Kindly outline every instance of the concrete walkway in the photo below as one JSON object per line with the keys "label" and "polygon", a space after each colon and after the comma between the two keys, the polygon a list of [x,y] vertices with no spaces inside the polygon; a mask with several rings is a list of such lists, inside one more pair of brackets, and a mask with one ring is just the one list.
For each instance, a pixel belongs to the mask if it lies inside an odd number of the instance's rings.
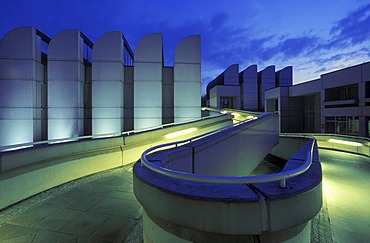
{"label": "concrete walkway", "polygon": [[[38,195],[0,212],[0,242],[142,242],[142,234],[141,207],[134,197],[132,189],[132,164],[121,168],[86,177],[58,187]],[[324,205],[322,210],[315,218],[312,223],[313,233],[312,242],[367,242],[370,238],[370,209],[368,201],[370,197],[370,159],[362,156],[326,150],[319,150],[324,174],[323,182],[324,192]]]}

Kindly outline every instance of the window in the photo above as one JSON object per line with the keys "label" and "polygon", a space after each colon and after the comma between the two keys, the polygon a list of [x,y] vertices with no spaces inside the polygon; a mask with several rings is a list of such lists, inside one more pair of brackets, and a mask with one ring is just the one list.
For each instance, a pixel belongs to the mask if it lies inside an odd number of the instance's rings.
{"label": "window", "polygon": [[365,98],[370,98],[370,81],[366,81],[368,82],[365,82]]}
{"label": "window", "polygon": [[326,133],[330,133],[348,135],[352,135],[356,136],[359,135],[359,117],[355,116],[348,116],[350,117],[343,116],[339,116],[337,117],[326,117],[325,120],[325,131]]}
{"label": "window", "polygon": [[334,134],[335,132],[335,117],[326,117],[325,126],[325,133]]}
{"label": "window", "polygon": [[357,117],[348,117],[348,134],[351,135],[355,135],[355,136],[359,135],[359,117],[355,116]]}
{"label": "window", "polygon": [[336,101],[354,99],[358,100],[358,86],[357,84],[355,85],[345,86],[332,88],[328,89],[325,90],[325,101]]}

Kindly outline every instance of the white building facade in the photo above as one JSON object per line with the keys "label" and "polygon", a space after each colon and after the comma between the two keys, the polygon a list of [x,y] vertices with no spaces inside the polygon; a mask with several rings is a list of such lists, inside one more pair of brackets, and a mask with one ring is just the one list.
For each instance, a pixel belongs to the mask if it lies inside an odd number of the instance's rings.
{"label": "white building facade", "polygon": [[76,29],[65,30],[50,38],[33,27],[20,27],[6,33],[0,43],[0,146],[34,142],[42,140],[67,139],[87,135],[99,135],[160,126],[164,124],[195,119],[201,117],[201,100],[200,35],[192,35],[184,38],[176,47],[173,67],[165,67],[163,63],[163,39],[160,33],[146,35],[137,43],[134,54],[122,33],[117,31],[107,33],[98,38],[94,45],[82,32]]}

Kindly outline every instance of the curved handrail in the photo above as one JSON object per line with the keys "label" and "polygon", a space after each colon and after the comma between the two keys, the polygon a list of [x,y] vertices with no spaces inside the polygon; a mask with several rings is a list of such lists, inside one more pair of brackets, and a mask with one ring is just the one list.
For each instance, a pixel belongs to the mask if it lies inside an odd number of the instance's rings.
{"label": "curved handrail", "polygon": [[[141,164],[153,171],[161,174],[167,176],[174,178],[198,182],[218,183],[231,184],[240,184],[257,183],[266,182],[279,181],[280,187],[285,188],[286,186],[286,179],[294,177],[299,175],[303,173],[309,169],[312,163],[312,157],[314,145],[314,138],[311,138],[310,150],[307,153],[305,161],[301,166],[295,169],[272,174],[261,175],[255,176],[213,176],[197,174],[192,174],[183,172],[175,171],[156,165],[152,163],[147,159],[147,155],[152,152],[158,149],[167,147],[172,146],[176,147],[181,144],[181,145],[186,144],[204,137],[208,136],[207,134],[203,134],[189,139],[158,145],[145,150],[141,156]],[[213,134],[218,131],[217,129]]]}

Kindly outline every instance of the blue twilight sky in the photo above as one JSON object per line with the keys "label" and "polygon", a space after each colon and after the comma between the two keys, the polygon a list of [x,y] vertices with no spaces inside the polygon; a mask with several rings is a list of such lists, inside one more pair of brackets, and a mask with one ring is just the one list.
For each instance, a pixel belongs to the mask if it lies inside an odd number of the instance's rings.
{"label": "blue twilight sky", "polygon": [[13,28],[20,26],[33,26],[50,37],[61,31],[71,28],[79,29],[94,42],[100,35],[113,30],[122,31],[133,49],[140,38],[149,33],[163,32],[165,65],[173,65],[173,55],[176,44],[184,37],[191,34],[200,34],[202,39],[202,78],[203,86],[232,64],[236,63],[240,64],[240,71],[252,64],[257,64],[259,71],[270,65],[275,65],[277,70],[292,64],[295,84],[316,78],[321,74],[364,62],[370,61],[370,0],[237,0],[233,1],[219,0],[89,0],[2,0],[0,11],[0,37]]}

